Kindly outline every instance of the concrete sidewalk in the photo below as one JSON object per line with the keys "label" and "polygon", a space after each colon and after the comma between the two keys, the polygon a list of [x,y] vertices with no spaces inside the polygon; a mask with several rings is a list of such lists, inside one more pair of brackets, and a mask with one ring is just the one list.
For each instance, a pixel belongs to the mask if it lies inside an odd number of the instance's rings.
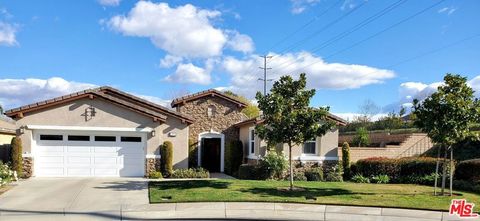
{"label": "concrete sidewalk", "polygon": [[[22,211],[22,213],[17,213],[10,211],[3,211],[0,215],[0,220],[116,220],[157,220],[161,219],[172,220],[241,220],[325,220],[338,221],[342,220],[383,221],[435,221],[462,220],[455,216],[449,216],[447,212],[426,211],[422,210],[399,209],[368,207],[341,206],[306,204],[272,203],[223,202],[216,203],[170,203],[135,205],[130,204],[121,206],[116,210],[97,211],[93,210],[73,211],[69,210],[59,211]],[[480,220],[480,219],[468,219],[471,220]]]}

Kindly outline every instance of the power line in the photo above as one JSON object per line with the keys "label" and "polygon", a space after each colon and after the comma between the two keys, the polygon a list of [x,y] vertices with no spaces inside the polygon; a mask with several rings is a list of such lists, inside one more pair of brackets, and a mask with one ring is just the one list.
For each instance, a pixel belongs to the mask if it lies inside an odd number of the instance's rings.
{"label": "power line", "polygon": [[295,69],[294,71],[300,70],[315,64],[321,62],[326,59],[330,58],[336,55],[344,52],[363,43],[395,27],[412,19],[419,15],[424,13],[430,9],[433,8],[438,5],[445,1],[446,0],[442,0],[438,2],[431,5],[404,19],[392,25],[391,25],[384,29],[366,38],[351,45],[332,54],[326,57],[319,61],[314,62],[300,68]]}
{"label": "power line", "polygon": [[364,1],[363,3],[356,7],[351,10],[350,11],[331,22],[324,26],[320,29],[311,34],[305,38],[296,43],[295,43],[284,49],[279,52],[278,54],[281,54],[285,52],[285,51],[289,51],[303,44],[317,35],[321,33],[334,25],[347,17],[351,14],[359,9],[367,3],[367,1]]}
{"label": "power line", "polygon": [[267,52],[270,51],[290,38],[299,32],[311,25],[321,17],[327,13],[331,10],[337,5],[343,1],[344,0],[337,0],[335,3],[328,7],[328,8],[312,18],[312,19],[300,27],[289,34],[285,37],[280,40],[271,46],[265,53],[269,53]]}
{"label": "power line", "polygon": [[[354,32],[369,24],[385,15],[404,3],[409,0],[400,0],[390,5],[373,15],[362,21],[356,25],[351,28],[348,29],[314,48],[311,52],[315,52],[320,50],[344,38]],[[293,64],[298,60],[301,58],[297,58],[292,62],[287,61],[280,64],[279,63],[280,66],[285,64],[289,64],[286,66],[282,68],[285,68]]]}

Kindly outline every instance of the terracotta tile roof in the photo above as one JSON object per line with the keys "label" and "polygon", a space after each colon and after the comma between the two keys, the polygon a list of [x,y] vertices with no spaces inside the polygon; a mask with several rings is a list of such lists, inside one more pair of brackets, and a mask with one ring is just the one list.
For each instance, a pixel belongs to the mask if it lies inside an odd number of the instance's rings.
{"label": "terracotta tile roof", "polygon": [[[256,124],[263,123],[264,119],[263,120],[261,116],[257,117],[256,117],[245,120],[234,124],[234,126],[239,127],[252,123]],[[337,122],[337,125],[341,125],[343,126],[347,124],[347,121],[337,116],[330,113],[328,113],[328,118]]]}
{"label": "terracotta tile roof", "polygon": [[171,104],[172,107],[176,107],[179,104],[193,100],[199,99],[199,98],[207,96],[218,96],[224,99],[237,104],[243,107],[247,107],[247,104],[240,100],[236,98],[214,89],[208,89],[210,90],[206,90],[188,95],[178,98],[174,99]]}
{"label": "terracotta tile roof", "polygon": [[13,118],[20,113],[25,113],[51,106],[57,104],[91,96],[98,96],[109,101],[125,107],[129,109],[154,118],[163,121],[167,118],[167,115],[177,118],[188,123],[193,123],[193,119],[187,116],[143,99],[108,86],[104,86],[96,88],[89,89],[58,97],[47,100],[34,103],[9,110],[5,112],[6,115]]}

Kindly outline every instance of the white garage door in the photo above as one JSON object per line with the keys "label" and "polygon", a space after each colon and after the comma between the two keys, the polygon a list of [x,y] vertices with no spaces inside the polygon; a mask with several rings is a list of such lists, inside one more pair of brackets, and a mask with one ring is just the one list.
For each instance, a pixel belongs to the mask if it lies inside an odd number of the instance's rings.
{"label": "white garage door", "polygon": [[102,132],[95,133],[93,132],[65,132],[61,133],[36,131],[34,134],[36,144],[34,150],[34,170],[35,176],[42,177],[59,177],[70,176],[77,177],[92,176],[101,177],[110,176],[114,177],[123,176],[144,176],[145,155],[144,152],[145,140],[141,133],[110,134]]}

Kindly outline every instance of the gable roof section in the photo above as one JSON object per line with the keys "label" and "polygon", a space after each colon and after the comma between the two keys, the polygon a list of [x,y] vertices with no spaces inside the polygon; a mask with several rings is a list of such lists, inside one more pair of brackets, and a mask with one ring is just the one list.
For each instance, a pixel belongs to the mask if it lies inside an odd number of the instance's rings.
{"label": "gable roof section", "polygon": [[[241,127],[245,125],[247,125],[251,123],[255,124],[259,124],[264,122],[264,119],[260,117],[254,117],[256,118],[251,118],[234,124],[235,127]],[[329,112],[327,118],[336,122],[337,125],[343,126],[347,124],[347,121],[337,116],[330,113]]]}
{"label": "gable roof section", "polygon": [[15,121],[1,114],[0,115],[0,134],[16,135],[16,128]]}
{"label": "gable roof section", "polygon": [[227,95],[224,93],[214,89],[208,89],[210,90],[206,90],[174,99],[171,104],[172,107],[175,107],[182,103],[187,102],[208,96],[217,96],[225,100],[229,101],[238,105],[241,107],[245,107],[248,105],[247,104],[234,97]]}
{"label": "gable roof section", "polygon": [[124,107],[135,112],[151,117],[156,121],[157,120],[164,122],[168,115],[182,120],[182,122],[193,123],[192,119],[186,116],[155,104],[151,102],[107,86],[95,88],[82,91],[47,100],[12,109],[5,112],[7,116],[14,118],[19,115],[33,111],[42,109],[56,105],[84,98],[94,99],[95,97],[99,97],[110,102]]}

